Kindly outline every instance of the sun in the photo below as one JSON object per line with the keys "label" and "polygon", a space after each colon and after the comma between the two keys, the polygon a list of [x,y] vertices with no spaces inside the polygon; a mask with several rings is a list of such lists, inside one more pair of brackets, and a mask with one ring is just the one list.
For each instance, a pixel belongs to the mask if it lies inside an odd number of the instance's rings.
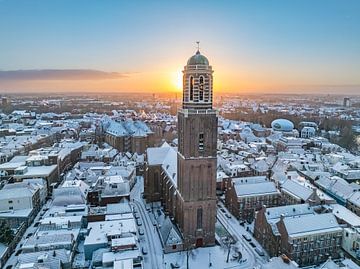
{"label": "sun", "polygon": [[174,86],[177,91],[181,91],[181,89],[182,91],[183,75],[181,70],[177,70],[177,71],[172,73],[172,78],[171,78],[173,86]]}

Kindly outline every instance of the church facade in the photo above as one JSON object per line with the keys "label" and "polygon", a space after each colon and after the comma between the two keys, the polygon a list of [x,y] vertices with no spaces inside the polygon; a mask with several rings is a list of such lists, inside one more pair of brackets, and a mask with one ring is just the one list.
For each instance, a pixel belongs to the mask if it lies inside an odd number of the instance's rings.
{"label": "church facade", "polygon": [[207,58],[198,51],[188,61],[183,71],[183,100],[182,107],[178,112],[178,150],[165,146],[158,148],[148,148],[147,153],[147,166],[145,170],[145,185],[144,196],[149,201],[161,201],[165,209],[174,219],[182,234],[185,247],[197,247],[215,245],[216,199],[216,173],[217,159],[216,155],[217,145],[217,114],[213,107],[213,71]]}

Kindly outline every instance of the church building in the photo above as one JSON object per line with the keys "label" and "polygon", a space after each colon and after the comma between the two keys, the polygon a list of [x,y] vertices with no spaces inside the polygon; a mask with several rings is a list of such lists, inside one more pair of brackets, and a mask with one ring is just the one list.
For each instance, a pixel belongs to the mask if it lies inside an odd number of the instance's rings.
{"label": "church building", "polygon": [[183,71],[183,98],[182,107],[178,112],[178,149],[165,145],[158,148],[147,148],[147,165],[145,171],[144,197],[149,202],[160,201],[169,215],[173,217],[182,235],[185,247],[193,246],[197,247],[215,245],[216,199],[216,177],[217,155],[217,112],[213,108],[213,71],[207,58],[201,54],[199,50],[188,61]]}

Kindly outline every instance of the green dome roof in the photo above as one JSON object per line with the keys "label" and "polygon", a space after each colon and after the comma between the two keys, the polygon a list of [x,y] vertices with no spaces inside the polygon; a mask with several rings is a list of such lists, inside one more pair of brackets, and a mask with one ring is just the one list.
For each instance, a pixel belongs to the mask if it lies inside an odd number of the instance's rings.
{"label": "green dome roof", "polygon": [[209,65],[209,63],[208,59],[204,56],[200,54],[199,49],[196,53],[196,54],[189,58],[189,59],[187,63],[187,65]]}

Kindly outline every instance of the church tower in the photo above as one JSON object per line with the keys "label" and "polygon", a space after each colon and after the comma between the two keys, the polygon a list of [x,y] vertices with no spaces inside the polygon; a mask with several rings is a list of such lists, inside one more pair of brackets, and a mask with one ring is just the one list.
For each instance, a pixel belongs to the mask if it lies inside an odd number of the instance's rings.
{"label": "church tower", "polygon": [[183,71],[183,101],[182,108],[178,113],[178,127],[177,186],[179,194],[177,212],[177,221],[184,238],[185,247],[189,247],[193,246],[197,247],[215,245],[216,197],[216,177],[217,155],[217,124],[218,120],[216,111],[212,108],[213,98],[213,71],[207,58],[201,54],[199,50],[188,61]]}

